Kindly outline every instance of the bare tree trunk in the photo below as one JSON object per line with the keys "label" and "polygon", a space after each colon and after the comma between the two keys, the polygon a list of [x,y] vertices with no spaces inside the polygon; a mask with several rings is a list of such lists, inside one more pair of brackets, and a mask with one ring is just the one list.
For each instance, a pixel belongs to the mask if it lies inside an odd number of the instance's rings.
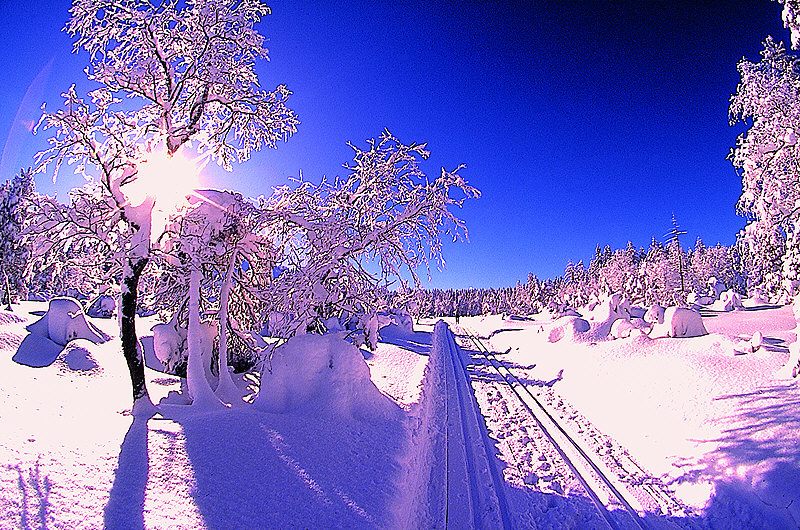
{"label": "bare tree trunk", "polygon": [[148,258],[136,258],[134,262],[130,260],[124,269],[121,288],[120,317],[120,331],[123,354],[127,363],[131,378],[134,404],[140,399],[145,398],[149,401],[149,396],[146,388],[143,357],[139,347],[135,324],[138,294],[138,282],[144,269],[148,262]]}

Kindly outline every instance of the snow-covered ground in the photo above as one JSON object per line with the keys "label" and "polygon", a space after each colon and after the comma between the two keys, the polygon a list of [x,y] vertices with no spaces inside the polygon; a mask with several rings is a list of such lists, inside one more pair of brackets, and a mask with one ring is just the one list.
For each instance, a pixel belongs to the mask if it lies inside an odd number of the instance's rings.
{"label": "snow-covered ground", "polygon": [[[305,380],[302,405],[278,412],[255,406],[208,410],[171,405],[149,420],[130,416],[130,384],[113,319],[86,318],[89,326],[112,339],[99,345],[79,337],[63,347],[25,328],[48,308],[44,303],[27,302],[0,316],[0,528],[120,528],[441,527],[445,519],[526,528],[605,528],[605,524],[577,481],[500,378],[491,375],[459,336],[472,385],[458,384],[460,359],[447,331],[428,322],[412,333],[385,327],[376,352],[359,351],[369,368],[369,377],[383,396],[358,383],[359,398],[350,404],[381,413],[365,415],[315,392]],[[661,489],[662,515],[642,501],[652,527],[793,528],[800,519],[800,396],[795,381],[775,378],[789,357],[787,346],[795,340],[795,320],[790,307],[721,313],[710,313],[703,320],[708,336],[652,339],[639,334],[625,339],[582,340],[570,332],[554,343],[545,322],[479,316],[449,323],[457,332],[472,329],[563,421],[566,428],[610,462],[626,460],[642,468],[618,479]],[[181,388],[180,378],[147,368],[148,388],[154,402]],[[749,354],[743,346],[759,331],[765,345]],[[470,403],[477,403],[478,423],[468,420]],[[139,320],[140,334],[155,322],[150,318]],[[491,467],[479,470],[478,455],[485,455]],[[331,353],[332,362],[354,362]],[[459,444],[474,446],[473,451],[459,452]],[[243,389],[255,381],[237,379]]]}
{"label": "snow-covered ground", "polygon": [[[130,382],[117,338],[100,345],[79,338],[64,348],[25,330],[48,305],[41,303],[24,303],[11,313],[0,311],[0,464],[0,528],[186,528],[389,527],[405,508],[399,503],[398,482],[408,454],[408,413],[420,398],[421,382],[427,357],[411,349],[382,343],[376,352],[365,353],[373,381],[392,401],[398,413],[393,419],[353,419],[307,409],[290,413],[271,413],[251,407],[213,412],[187,411],[177,419],[134,419],[130,414]],[[181,387],[179,378],[147,368],[148,387],[154,402]],[[117,334],[115,320],[90,319],[111,337]],[[35,368],[11,360],[16,356],[20,360],[49,365]],[[145,331],[155,322],[142,318],[138,328]]]}
{"label": "snow-covered ground", "polygon": [[[587,341],[569,337],[549,343],[548,321],[505,320],[498,316],[462,319],[460,324],[488,338],[493,350],[507,353],[499,358],[546,397],[567,423],[588,439],[602,437],[614,443],[674,493],[677,500],[688,506],[687,516],[697,523],[715,528],[795,528],[800,526],[800,394],[795,381],[776,378],[789,357],[787,346],[797,338],[791,306],[710,314],[702,319],[709,334],[700,337],[652,339],[640,334],[626,339]],[[504,456],[511,469],[515,455],[527,450],[514,434],[518,426],[501,418],[488,421],[494,437],[511,442]],[[763,334],[764,347],[747,354],[744,347],[757,331]],[[478,394],[486,393],[480,381],[474,382]],[[503,401],[489,392],[488,401]]]}

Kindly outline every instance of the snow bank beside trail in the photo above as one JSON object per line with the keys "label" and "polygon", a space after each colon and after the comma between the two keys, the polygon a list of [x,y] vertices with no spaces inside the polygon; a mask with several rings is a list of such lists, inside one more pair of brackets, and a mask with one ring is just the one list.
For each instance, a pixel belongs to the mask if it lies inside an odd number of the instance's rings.
{"label": "snow bank beside trail", "polygon": [[294,411],[305,411],[315,414],[325,410],[343,418],[378,420],[396,418],[400,408],[389,398],[380,392],[370,378],[370,371],[360,351],[353,345],[333,335],[306,334],[294,337],[275,350],[262,373],[259,393],[253,405],[268,412],[284,413]]}

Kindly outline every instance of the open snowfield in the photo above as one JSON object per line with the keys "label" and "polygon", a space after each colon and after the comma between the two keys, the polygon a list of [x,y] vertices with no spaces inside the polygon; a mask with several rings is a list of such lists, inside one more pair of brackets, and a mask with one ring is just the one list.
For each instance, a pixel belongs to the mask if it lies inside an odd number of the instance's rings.
{"label": "open snowfield", "polygon": [[[98,345],[79,338],[62,347],[25,329],[48,307],[45,303],[26,302],[0,314],[0,463],[0,528],[272,528],[281,527],[398,528],[439,526],[446,516],[474,527],[557,528],[605,528],[605,523],[578,484],[509,392],[457,335],[467,362],[473,396],[459,380],[458,356],[429,363],[433,350],[447,349],[448,335],[434,333],[431,320],[410,334],[386,328],[376,352],[361,351],[376,387],[383,393],[380,415],[340,414],[342,408],[311,392],[303,406],[280,414],[249,405],[216,411],[172,404],[148,420],[130,416],[129,380],[112,319],[88,319],[112,340]],[[712,314],[703,319],[709,335],[690,338],[580,340],[580,334],[549,343],[548,320],[507,320],[498,316],[465,318],[452,329],[477,331],[506,364],[546,401],[570,430],[608,459],[629,458],[642,468],[635,474],[662,488],[667,512],[641,502],[645,519],[655,528],[796,528],[800,519],[800,396],[795,381],[776,378],[789,357],[787,345],[795,340],[795,319],[788,307]],[[180,378],[147,368],[148,387],[154,402],[181,388]],[[759,330],[765,346],[742,355],[743,345]],[[148,317],[138,324],[147,353],[150,339],[146,332],[155,321]],[[477,403],[478,424],[466,419],[470,403]],[[485,455],[490,467],[477,472],[475,455]],[[245,396],[255,381],[236,378]],[[465,445],[476,448],[472,455],[453,450]],[[634,473],[618,479],[635,482]]]}
{"label": "open snowfield", "polygon": [[[548,321],[503,320],[500,316],[464,318],[460,324],[488,338],[493,350],[507,353],[499,358],[533,386],[541,389],[578,431],[588,438],[610,437],[652,475],[662,480],[688,508],[694,520],[713,528],[797,528],[800,524],[800,394],[795,381],[776,378],[789,357],[787,346],[796,339],[795,322],[790,305],[786,307],[713,314],[702,319],[710,334],[699,337],[651,339],[641,335],[624,339],[593,341],[564,339],[549,343]],[[764,346],[753,353],[739,354],[738,350],[758,330],[764,335]],[[489,426],[496,438],[513,440],[514,425],[500,423]],[[509,468],[517,447],[509,447]],[[475,381],[476,392],[480,394],[483,383]]]}

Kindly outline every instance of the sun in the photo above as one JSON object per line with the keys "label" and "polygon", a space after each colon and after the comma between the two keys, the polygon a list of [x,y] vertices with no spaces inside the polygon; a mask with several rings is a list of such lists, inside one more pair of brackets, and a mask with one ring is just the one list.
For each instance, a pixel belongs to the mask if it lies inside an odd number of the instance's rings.
{"label": "sun", "polygon": [[200,168],[194,160],[188,157],[180,150],[171,156],[162,150],[149,153],[146,160],[138,164],[135,185],[139,194],[155,200],[155,208],[168,213],[172,211],[185,201],[187,195],[191,194],[199,185]]}

